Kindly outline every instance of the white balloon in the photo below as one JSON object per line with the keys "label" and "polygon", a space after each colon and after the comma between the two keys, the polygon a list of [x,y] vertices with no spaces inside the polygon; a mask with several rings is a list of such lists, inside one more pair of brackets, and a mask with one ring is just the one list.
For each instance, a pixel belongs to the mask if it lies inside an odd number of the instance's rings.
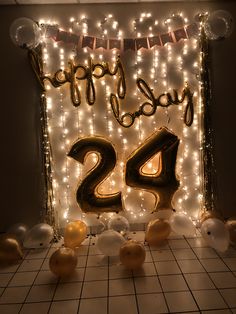
{"label": "white balloon", "polygon": [[17,19],[11,24],[10,29],[10,35],[12,40],[14,44],[22,48],[27,48],[31,49],[37,47],[40,42],[41,35],[41,31],[37,24],[32,20],[31,19],[22,17]]}
{"label": "white balloon", "polygon": [[221,252],[225,252],[228,248],[230,240],[229,232],[227,228],[224,223],[220,220],[216,218],[209,218],[203,222],[201,226],[201,233],[203,237],[210,246],[215,249]]}
{"label": "white balloon", "polygon": [[98,248],[101,252],[102,253],[107,256],[117,256],[119,255],[120,247],[125,243],[125,239],[124,238],[121,234],[116,231],[112,230],[107,230],[105,231],[99,235],[97,242],[97,246]]}
{"label": "white balloon", "polygon": [[186,236],[192,236],[196,233],[196,229],[191,219],[185,214],[181,212],[179,213],[174,213],[170,218],[169,222],[172,229],[175,233]]}
{"label": "white balloon", "polygon": [[54,232],[53,233],[53,228],[49,225],[45,223],[41,223],[36,225],[29,230],[25,236],[25,241],[24,239],[23,246],[26,248],[43,248],[48,247],[53,238]]}
{"label": "white balloon", "polygon": [[120,215],[116,215],[116,216],[111,218],[108,223],[108,228],[116,231],[122,234],[123,235],[129,231],[130,226],[128,220],[124,217]]}
{"label": "white balloon", "polygon": [[26,234],[28,232],[29,228],[28,226],[22,223],[18,223],[13,225],[8,229],[7,233],[14,235],[19,241],[23,242]]}

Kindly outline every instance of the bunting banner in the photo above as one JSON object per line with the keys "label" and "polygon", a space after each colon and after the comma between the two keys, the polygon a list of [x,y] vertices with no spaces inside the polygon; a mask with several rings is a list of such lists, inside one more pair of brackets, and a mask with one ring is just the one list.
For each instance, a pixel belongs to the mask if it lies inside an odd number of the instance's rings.
{"label": "bunting banner", "polygon": [[76,46],[80,46],[83,48],[89,48],[92,50],[101,48],[106,50],[110,50],[114,49],[127,51],[128,50],[134,51],[141,49],[150,49],[156,46],[163,46],[169,43],[176,43],[182,40],[188,39],[195,36],[199,33],[199,27],[197,23],[191,24],[167,33],[159,34],[153,36],[133,38],[125,38],[121,39],[109,38],[99,38],[95,36],[85,35],[80,35],[70,32],[59,29],[58,25],[45,25],[45,38],[51,38],[56,41],[63,42],[66,44],[72,44]]}

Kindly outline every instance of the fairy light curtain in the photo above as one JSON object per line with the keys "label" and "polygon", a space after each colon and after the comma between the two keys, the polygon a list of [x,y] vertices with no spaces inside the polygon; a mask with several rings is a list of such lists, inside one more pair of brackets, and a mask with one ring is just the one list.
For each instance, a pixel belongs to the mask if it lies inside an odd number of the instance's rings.
{"label": "fairy light curtain", "polygon": [[[70,19],[70,28],[66,29],[52,21],[38,21],[45,31],[42,46],[43,67],[46,102],[47,125],[52,154],[51,170],[52,178],[53,200],[52,204],[61,228],[68,220],[81,219],[89,221],[92,213],[86,213],[77,202],[77,191],[98,161],[99,155],[92,150],[87,152],[83,162],[78,162],[71,152],[74,145],[80,140],[98,136],[113,146],[116,154],[115,162],[105,179],[98,183],[98,197],[119,194],[121,199],[120,213],[126,216],[130,222],[145,222],[156,216],[161,215],[163,209],[167,210],[171,207],[178,211],[186,211],[192,219],[197,219],[202,200],[202,168],[201,153],[203,128],[201,116],[200,77],[200,49],[198,39],[198,25],[182,14],[174,14],[160,21],[149,13],[141,13],[124,29],[120,29],[118,20],[112,13],[97,23],[97,33],[91,33],[89,15]],[[149,188],[127,179],[127,168],[133,156],[158,133],[160,128],[164,128],[178,139],[176,155],[171,164],[175,172],[176,187],[171,195],[172,199],[167,208],[159,208],[157,205],[161,198],[161,193],[167,193],[168,183],[161,192],[156,192]],[[159,150],[151,154],[149,160],[142,164],[142,175],[148,177],[158,177],[163,169],[163,153]],[[105,220],[114,213],[104,213],[100,213]],[[168,152],[165,161],[170,164]]]}

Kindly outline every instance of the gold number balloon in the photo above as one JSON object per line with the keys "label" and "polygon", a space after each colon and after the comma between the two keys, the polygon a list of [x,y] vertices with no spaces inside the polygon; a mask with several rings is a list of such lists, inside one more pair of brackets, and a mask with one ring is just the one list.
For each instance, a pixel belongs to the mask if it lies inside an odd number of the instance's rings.
{"label": "gold number balloon", "polygon": [[[162,209],[173,208],[171,203],[173,195],[178,188],[179,182],[176,178],[175,172],[176,158],[179,142],[178,137],[172,133],[166,128],[161,128],[144,142],[129,158],[126,167],[126,183],[130,186],[149,190],[154,193],[156,198],[155,211]],[[155,174],[142,173],[142,169],[151,158],[158,153],[161,153],[160,170]]]}
{"label": "gold number balloon", "polygon": [[60,248],[54,252],[51,256],[49,261],[49,265],[50,269],[56,276],[60,277],[64,277],[70,275],[75,270],[77,263],[77,258],[76,254],[73,249],[67,248]]}
{"label": "gold number balloon", "polygon": [[165,221],[160,219],[156,219],[149,222],[149,224],[148,224],[145,236],[145,240],[147,241],[149,245],[153,246],[157,246],[163,244],[163,243],[168,237],[171,231],[171,228],[168,222]]}
{"label": "gold number balloon", "polygon": [[115,166],[116,162],[116,154],[115,150],[110,142],[101,137],[89,137],[87,138],[83,138],[77,141],[72,147],[68,155],[83,164],[85,160],[87,154],[91,152],[99,153],[99,159],[95,167],[91,169],[78,188],[77,193],[77,201],[81,208],[85,212],[94,212],[98,213],[109,212],[118,212],[122,210],[121,192],[110,194],[105,196],[98,193],[97,189],[99,184],[103,182],[107,176]]}
{"label": "gold number balloon", "polygon": [[22,258],[23,256],[22,250],[18,240],[10,235],[5,235],[0,238],[0,264],[10,264],[15,262]]}
{"label": "gold number balloon", "polygon": [[120,249],[120,260],[123,265],[127,268],[133,270],[140,268],[143,264],[145,260],[146,254],[144,247],[142,244],[137,242],[138,241],[130,240],[125,243]]}
{"label": "gold number balloon", "polygon": [[79,220],[68,223],[67,225],[66,225],[64,233],[64,245],[67,247],[74,249],[80,245],[83,242],[87,235],[87,227],[85,223],[82,221]]}

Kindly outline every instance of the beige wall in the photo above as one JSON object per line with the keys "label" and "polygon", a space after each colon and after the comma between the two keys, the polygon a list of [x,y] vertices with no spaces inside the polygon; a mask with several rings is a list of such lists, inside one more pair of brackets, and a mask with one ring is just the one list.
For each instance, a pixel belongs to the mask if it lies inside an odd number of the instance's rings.
{"label": "beige wall", "polygon": [[[37,20],[41,18],[51,18],[52,16],[64,26],[69,22],[69,18],[80,14],[89,10],[98,19],[108,13],[113,12],[123,28],[132,18],[138,16],[141,11],[153,12],[160,17],[166,17],[171,13],[181,10],[185,12],[187,16],[192,16],[202,10],[209,10],[222,9],[230,11],[236,22],[236,4],[232,1],[224,1],[220,2],[189,2],[126,4],[59,5],[55,6],[48,5],[38,6],[0,6],[1,44],[0,52],[1,58],[0,66],[1,96],[1,168],[1,181],[2,185],[1,192],[0,230],[3,231],[12,224],[20,221],[31,225],[39,221],[42,203],[43,190],[41,156],[39,138],[39,103],[37,83],[28,63],[26,52],[14,46],[8,37],[10,24],[17,18],[25,16]],[[218,208],[226,217],[235,215],[236,207],[236,186],[235,182],[236,174],[236,149],[234,145],[236,107],[235,96],[236,81],[235,77],[236,65],[236,31],[234,31],[230,38],[226,40],[212,43],[213,113],[212,111],[213,125],[215,129],[215,142],[218,188]]]}

